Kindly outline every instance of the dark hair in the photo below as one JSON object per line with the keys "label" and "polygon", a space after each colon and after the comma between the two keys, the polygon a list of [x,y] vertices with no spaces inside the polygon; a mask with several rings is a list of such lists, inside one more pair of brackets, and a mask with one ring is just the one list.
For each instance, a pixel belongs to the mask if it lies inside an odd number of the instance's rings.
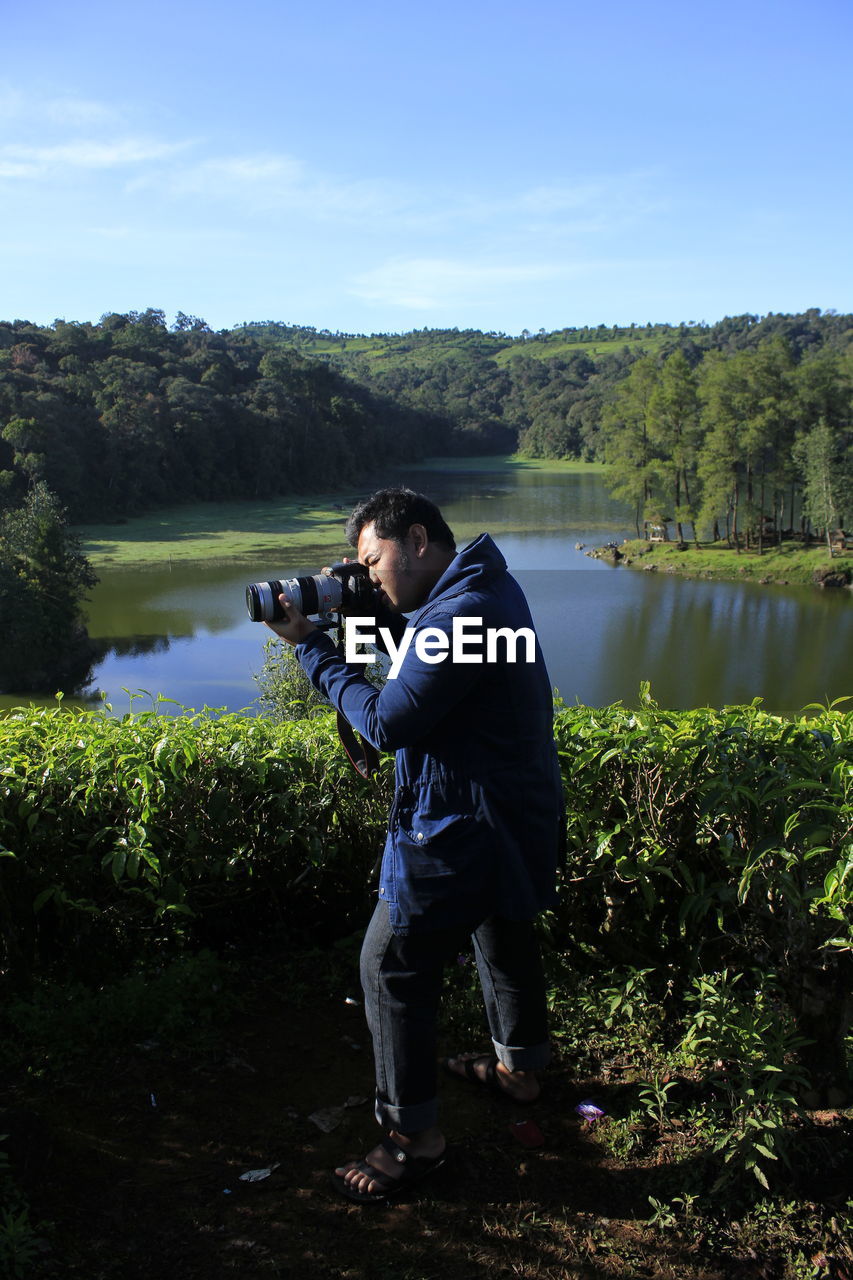
{"label": "dark hair", "polygon": [[437,506],[425,496],[405,487],[390,487],[378,491],[357,505],[347,521],[346,536],[350,545],[357,546],[359,535],[366,525],[373,523],[379,537],[403,542],[413,524],[423,525],[431,541],[443,544],[450,550],[456,550],[455,539]]}

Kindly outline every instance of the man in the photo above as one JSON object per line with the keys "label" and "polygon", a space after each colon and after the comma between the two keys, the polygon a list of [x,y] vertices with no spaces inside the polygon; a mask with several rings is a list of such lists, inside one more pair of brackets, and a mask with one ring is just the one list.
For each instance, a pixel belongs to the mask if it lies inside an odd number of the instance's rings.
{"label": "man", "polygon": [[[472,936],[495,1054],[447,1059],[447,1071],[523,1102],[539,1096],[537,1073],[549,1060],[544,986],[533,921],[554,900],[556,863],[562,823],[562,791],[553,735],[553,695],[526,601],[490,536],[484,534],[457,554],[453,535],[435,504],[406,488],[382,489],[353,510],[346,531],[377,592],[377,624],[392,625],[387,635],[403,659],[380,691],[340,655],[331,640],[281,596],[286,617],[270,627],[292,645],[307,676],[370,744],[396,753],[396,783],[380,877],[379,900],[362,947],[361,976],[376,1065],[376,1116],[389,1135],[362,1160],[336,1169],[333,1181],[341,1194],[359,1203],[387,1200],[444,1163],[445,1145],[437,1110],[436,1021],[444,966]],[[478,634],[498,637],[490,646],[472,644]],[[453,649],[461,625],[464,643]]]}

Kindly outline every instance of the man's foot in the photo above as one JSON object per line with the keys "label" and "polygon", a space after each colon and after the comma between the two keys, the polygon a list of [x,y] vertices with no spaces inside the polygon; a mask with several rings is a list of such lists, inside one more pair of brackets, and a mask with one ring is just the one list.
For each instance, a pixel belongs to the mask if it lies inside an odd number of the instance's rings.
{"label": "man's foot", "polygon": [[380,1202],[392,1199],[410,1185],[444,1164],[446,1144],[444,1137],[436,1127],[413,1135],[405,1135],[393,1130],[362,1160],[336,1168],[333,1175],[333,1182],[337,1190],[347,1198],[359,1203]]}
{"label": "man's foot", "polygon": [[532,1103],[538,1099],[541,1089],[535,1073],[531,1071],[511,1071],[494,1055],[469,1054],[443,1060],[443,1065],[450,1074],[484,1086],[499,1094],[519,1103]]}

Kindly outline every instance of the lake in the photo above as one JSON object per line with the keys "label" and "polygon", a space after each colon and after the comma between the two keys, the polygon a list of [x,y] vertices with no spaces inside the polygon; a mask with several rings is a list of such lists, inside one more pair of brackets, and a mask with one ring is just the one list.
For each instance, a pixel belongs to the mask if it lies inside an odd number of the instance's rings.
{"label": "lake", "polygon": [[[528,595],[553,683],[567,703],[637,705],[640,681],[650,681],[653,698],[662,706],[680,708],[748,702],[758,695],[773,713],[794,713],[807,704],[853,694],[853,598],[848,591],[692,580],[612,566],[576,550],[635,535],[627,510],[609,497],[599,473],[516,469],[493,471],[414,469],[392,476],[429,494],[439,503],[460,545],[484,530],[492,534]],[[341,533],[340,542],[294,547],[284,538],[251,558],[170,563],[167,537],[162,565],[97,568],[101,578],[88,607],[90,633],[104,651],[84,700],[65,700],[91,706],[105,698],[115,713],[146,710],[159,693],[183,707],[257,711],[255,673],[261,669],[268,631],[247,618],[244,595],[246,583],[312,571],[348,552]],[[8,695],[0,701],[5,708],[30,699]]]}

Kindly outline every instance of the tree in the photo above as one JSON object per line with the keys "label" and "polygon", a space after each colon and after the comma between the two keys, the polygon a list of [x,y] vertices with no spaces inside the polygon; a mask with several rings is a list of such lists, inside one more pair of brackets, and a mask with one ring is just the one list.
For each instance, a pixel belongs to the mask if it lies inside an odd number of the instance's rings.
{"label": "tree", "polygon": [[803,506],[805,514],[817,531],[824,530],[828,551],[832,555],[831,532],[840,525],[841,501],[841,492],[846,480],[845,471],[838,456],[838,440],[825,422],[821,422],[797,442],[794,452],[795,459],[801,470],[803,481]]}
{"label": "tree", "polygon": [[64,512],[54,494],[40,480],[32,485],[22,505],[0,515],[0,625],[4,639],[0,661],[0,689],[8,693],[70,691],[86,683],[93,655],[83,616],[83,603],[87,592],[98,581],[75,536],[67,529]]}
{"label": "tree", "polygon": [[46,434],[36,418],[15,418],[8,422],[0,434],[5,442],[13,449],[13,466],[32,482],[42,478],[46,463],[47,440],[43,438]]}
{"label": "tree", "polygon": [[254,676],[259,689],[258,700],[266,716],[275,723],[308,719],[329,710],[330,704],[326,698],[315,689],[294,656],[291,648],[281,640],[274,638],[265,643],[263,669]]}
{"label": "tree", "polygon": [[637,537],[641,536],[640,521],[646,514],[646,507],[652,495],[650,466],[651,450],[649,438],[650,404],[657,384],[658,370],[654,358],[644,355],[632,365],[627,378],[620,385],[614,400],[606,409],[603,416],[604,457],[608,467],[607,482],[614,496],[634,506]]}
{"label": "tree", "polygon": [[[824,481],[838,509],[838,523],[848,519],[853,508],[853,382],[853,353],[841,354],[829,349],[805,358],[795,371],[796,419],[806,438],[801,437],[794,452],[794,462],[802,473],[796,476],[810,494],[803,513],[819,528],[825,523],[813,513],[826,503],[818,501],[815,487],[817,473],[822,466],[826,472]],[[818,427],[822,427],[826,435],[811,437]],[[832,458],[829,464],[817,461],[822,456]]]}
{"label": "tree", "polygon": [[793,443],[791,374],[792,362],[790,347],[783,337],[775,337],[760,343],[755,350],[745,354],[745,364],[747,392],[746,417],[743,425],[746,462],[747,500],[752,522],[747,531],[748,547],[751,529],[756,534],[758,554],[763,552],[765,518],[769,506],[777,526],[777,536],[780,540],[785,487],[791,476],[791,447]]}
{"label": "tree", "polygon": [[169,498],[169,474],[172,455],[168,418],[157,371],[151,364],[112,355],[98,364],[100,384],[94,398],[104,439],[102,466],[105,505],[113,511],[137,512]]}
{"label": "tree", "polygon": [[209,325],[201,318],[186,314],[178,310],[172,329],[173,332],[198,332],[211,333]]}
{"label": "tree", "polygon": [[653,466],[668,481],[678,541],[683,542],[682,523],[687,520],[694,522],[694,541],[696,537],[694,514],[691,504],[691,487],[694,481],[699,433],[699,402],[695,375],[682,351],[676,350],[664,363],[659,380],[650,399],[648,416],[649,442],[661,460]]}
{"label": "tree", "polygon": [[747,387],[743,353],[727,357],[719,352],[711,352],[703,363],[699,389],[702,406],[701,418],[705,434],[699,456],[698,471],[703,490],[700,523],[716,528],[719,517],[725,516],[727,542],[739,551],[739,521],[743,474],[743,447],[741,425],[746,415]]}

